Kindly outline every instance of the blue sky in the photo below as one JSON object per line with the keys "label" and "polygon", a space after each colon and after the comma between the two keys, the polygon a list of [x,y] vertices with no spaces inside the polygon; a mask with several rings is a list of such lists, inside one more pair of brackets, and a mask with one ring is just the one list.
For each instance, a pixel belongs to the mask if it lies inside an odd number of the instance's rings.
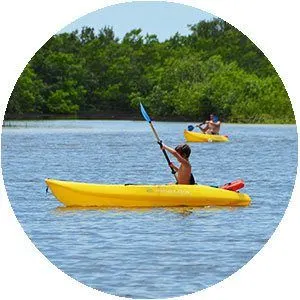
{"label": "blue sky", "polygon": [[142,28],[142,35],[151,34],[156,34],[161,42],[162,41],[172,36],[177,32],[183,35],[189,34],[189,31],[187,25],[197,23],[202,20],[211,20],[214,16],[198,9],[186,5],[164,2],[146,2],[135,2],[113,5],[91,13],[78,19],[61,30],[59,33],[64,32],[70,32],[76,29],[80,29],[84,26],[94,27],[96,33],[105,26],[113,27],[116,37],[123,38],[126,33],[133,29]]}

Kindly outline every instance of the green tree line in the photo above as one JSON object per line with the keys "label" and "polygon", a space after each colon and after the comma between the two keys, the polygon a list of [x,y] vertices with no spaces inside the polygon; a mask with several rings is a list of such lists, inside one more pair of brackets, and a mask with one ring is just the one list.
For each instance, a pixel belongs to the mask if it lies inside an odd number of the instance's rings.
{"label": "green tree line", "polygon": [[127,33],[122,40],[118,38],[111,27],[103,27],[97,34],[93,28],[84,27],[79,31],[54,35],[34,56],[29,62],[18,80],[12,93],[7,107],[6,118],[28,114],[52,115],[67,114],[94,114],[98,112],[108,112],[117,115],[123,113],[139,115],[138,104],[142,102],[154,118],[186,120],[203,120],[213,111],[225,122],[270,123],[295,123],[294,115],[289,98],[279,77],[271,64],[261,51],[242,33],[226,22],[220,19],[214,19],[210,21],[202,21],[194,25],[189,25],[189,34],[184,36],[177,33],[161,43],[155,34],[142,35],[142,29],[134,29]]}

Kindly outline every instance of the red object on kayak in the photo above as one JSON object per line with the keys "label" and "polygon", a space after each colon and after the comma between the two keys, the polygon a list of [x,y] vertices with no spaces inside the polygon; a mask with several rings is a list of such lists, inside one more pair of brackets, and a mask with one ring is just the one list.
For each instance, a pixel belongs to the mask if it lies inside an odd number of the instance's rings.
{"label": "red object on kayak", "polygon": [[222,186],[219,187],[222,189],[234,191],[236,191],[244,187],[245,185],[243,180],[241,179],[237,179],[239,180],[236,180],[232,182],[225,184]]}

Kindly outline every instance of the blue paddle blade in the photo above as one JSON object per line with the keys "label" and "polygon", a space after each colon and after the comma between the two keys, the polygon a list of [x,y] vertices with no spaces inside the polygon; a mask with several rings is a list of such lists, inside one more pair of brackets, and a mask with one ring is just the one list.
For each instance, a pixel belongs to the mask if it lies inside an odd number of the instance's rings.
{"label": "blue paddle blade", "polygon": [[188,131],[193,131],[194,127],[193,125],[189,125],[188,127]]}
{"label": "blue paddle blade", "polygon": [[214,116],[213,121],[214,123],[218,122],[218,117],[216,116]]}
{"label": "blue paddle blade", "polygon": [[140,104],[140,108],[142,116],[143,114],[144,119],[150,123],[151,121],[151,119],[144,108],[141,102]]}

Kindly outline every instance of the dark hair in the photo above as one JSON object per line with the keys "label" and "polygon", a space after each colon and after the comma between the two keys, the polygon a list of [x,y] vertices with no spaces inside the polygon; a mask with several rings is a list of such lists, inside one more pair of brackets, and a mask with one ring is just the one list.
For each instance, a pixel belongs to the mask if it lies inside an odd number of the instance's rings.
{"label": "dark hair", "polygon": [[190,149],[189,145],[185,144],[181,145],[178,145],[175,149],[180,155],[187,159],[188,159],[191,153],[191,147]]}

